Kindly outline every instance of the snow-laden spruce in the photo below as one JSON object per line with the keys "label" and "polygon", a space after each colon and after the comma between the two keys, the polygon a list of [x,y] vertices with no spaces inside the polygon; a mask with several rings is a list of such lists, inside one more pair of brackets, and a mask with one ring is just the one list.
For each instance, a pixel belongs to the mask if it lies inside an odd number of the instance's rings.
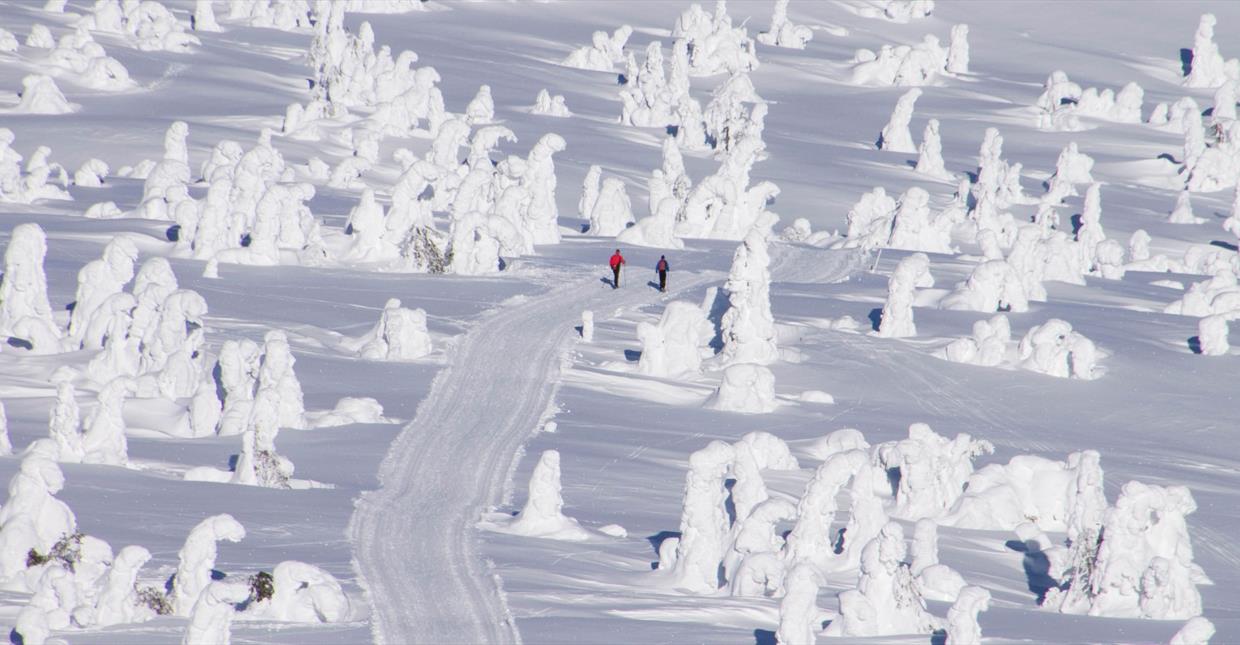
{"label": "snow-laden spruce", "polygon": [[839,593],[840,612],[838,618],[832,621],[825,633],[830,636],[861,637],[906,634],[929,634],[942,627],[942,621],[928,613],[919,587],[906,560],[907,547],[902,526],[895,522],[889,522],[864,546],[857,588]]}
{"label": "snow-laden spruce", "polygon": [[922,92],[919,88],[913,88],[901,96],[894,108],[888,123],[882,130],[878,140],[877,147],[882,150],[904,153],[917,153],[909,128],[916,101],[921,96]]}
{"label": "snow-laden spruce", "polygon": [[954,175],[946,170],[945,163],[942,156],[942,146],[939,121],[933,118],[928,120],[927,124],[923,133],[922,143],[917,147],[918,159],[915,168],[917,172],[934,178],[948,180],[952,179]]}
{"label": "snow-laden spruce", "polygon": [[779,357],[774,320],[771,311],[769,290],[771,280],[769,268],[770,263],[767,236],[756,228],[748,234],[735,252],[728,280],[723,287],[728,293],[729,308],[724,314],[720,324],[723,347],[719,358],[723,365],[752,364],[765,365],[775,362]]}
{"label": "snow-laden spruce", "polygon": [[831,566],[836,555],[834,551],[834,537],[830,532],[838,507],[837,498],[840,492],[848,483],[868,462],[868,456],[864,449],[846,449],[826,456],[805,488],[798,503],[795,525],[787,537],[783,553],[784,559],[791,564],[806,561],[823,570]]}
{"label": "snow-laden spruce", "polygon": [[706,447],[690,455],[686,480],[680,528],[681,537],[673,544],[667,544],[672,538],[664,541],[660,548],[660,569],[670,569],[673,583],[676,587],[697,593],[712,593],[720,587],[719,573],[728,545],[729,522],[724,503],[728,495],[725,485],[725,477],[735,456],[733,446],[720,441],[713,441]]}
{"label": "snow-laden spruce", "polygon": [[245,538],[246,529],[229,514],[220,514],[205,519],[192,529],[178,555],[179,563],[171,582],[170,602],[175,615],[188,616],[196,610],[195,606],[212,583],[212,575],[217,555],[217,543],[221,541],[238,542]]}
{"label": "snow-laden spruce", "polygon": [[547,450],[542,453],[531,475],[528,486],[528,495],[526,503],[519,515],[503,530],[520,535],[565,540],[584,540],[590,536],[574,519],[563,514],[563,505],[559,451]]}
{"label": "snow-laden spruce", "polygon": [[4,270],[0,280],[0,334],[26,340],[37,353],[54,353],[60,350],[61,332],[53,318],[47,291],[47,279],[44,269],[44,260],[47,250],[46,236],[38,224],[26,223],[14,227],[4,254]]}
{"label": "snow-laden spruce", "polygon": [[1235,59],[1225,60],[1214,40],[1214,28],[1217,23],[1216,17],[1211,12],[1202,15],[1195,33],[1191,54],[1191,61],[1184,79],[1184,85],[1191,88],[1215,88],[1228,81],[1240,77],[1240,63]]}
{"label": "snow-laden spruce", "polygon": [[928,256],[922,253],[914,253],[902,259],[897,265],[888,282],[887,298],[882,309],[877,335],[888,338],[902,338],[916,335],[913,312],[914,291],[919,287],[924,288],[933,287],[935,281],[929,270],[930,262]]}
{"label": "snow-laden spruce", "polygon": [[214,581],[208,580],[208,584],[197,597],[188,613],[189,621],[181,645],[197,645],[201,643],[211,643],[221,645],[229,645],[231,641],[231,624],[237,612],[236,606],[251,597],[250,587],[243,583],[220,580]]}

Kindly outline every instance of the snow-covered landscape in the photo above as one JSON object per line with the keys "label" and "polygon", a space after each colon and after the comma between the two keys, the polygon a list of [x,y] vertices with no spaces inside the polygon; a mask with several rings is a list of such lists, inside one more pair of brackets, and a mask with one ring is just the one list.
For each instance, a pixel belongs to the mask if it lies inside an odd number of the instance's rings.
{"label": "snow-covered landscape", "polygon": [[[1240,640],[1240,466],[1239,339],[1240,295],[1240,6],[1223,2],[959,2],[924,0],[760,0],[647,2],[384,0],[7,0],[0,4],[0,475],[0,622],[12,643],[584,643],[1045,642],[1226,643]],[[607,261],[618,249],[625,259],[617,286]],[[654,269],[661,257],[670,265],[665,292]]]}

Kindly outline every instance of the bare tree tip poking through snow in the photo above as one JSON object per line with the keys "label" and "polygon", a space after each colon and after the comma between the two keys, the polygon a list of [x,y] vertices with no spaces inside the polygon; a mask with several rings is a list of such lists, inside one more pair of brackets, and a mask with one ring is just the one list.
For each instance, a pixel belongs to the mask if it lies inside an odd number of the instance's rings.
{"label": "bare tree tip poking through snow", "polygon": [[1093,342],[1080,333],[1073,331],[1070,323],[1057,319],[1051,319],[1041,325],[1035,326],[1020,340],[1019,350],[1022,367],[1029,370],[1057,377],[1090,380],[1097,378],[1103,371],[1097,367],[1098,352]]}
{"label": "bare tree tip poking through snow", "polygon": [[777,406],[774,390],[774,377],[770,370],[764,366],[756,364],[738,363],[729,366],[724,370],[718,387],[705,403],[705,407],[722,411],[756,414],[772,412]]}
{"label": "bare tree tip poking through snow", "polygon": [[427,316],[423,309],[410,309],[402,307],[399,299],[392,298],[388,300],[375,327],[367,334],[348,343],[363,357],[370,360],[391,361],[409,361],[424,357],[432,351],[433,347],[431,337],[427,327]]}
{"label": "bare tree tip poking through snow", "polygon": [[528,499],[520,514],[507,528],[509,532],[526,536],[575,541],[588,539],[589,533],[580,527],[575,519],[565,516],[562,511],[563,505],[560,471],[560,454],[554,450],[548,450],[543,452],[531,476],[528,486]]}
{"label": "bare tree tip poking through snow", "polygon": [[785,593],[779,604],[779,625],[776,635],[776,642],[782,645],[813,645],[817,639],[817,635],[822,629],[822,613],[817,606],[817,597],[819,590],[819,575],[814,566],[803,563],[793,567],[784,580]]}
{"label": "bare tree tip poking through snow", "polygon": [[757,41],[763,44],[794,49],[804,49],[814,36],[811,27],[792,23],[787,16],[789,0],[776,0],[774,7],[770,26],[767,31],[759,33],[756,37]]}
{"label": "bare tree tip poking through snow", "polygon": [[229,645],[231,641],[231,624],[237,612],[236,606],[250,597],[250,589],[248,585],[240,582],[211,581],[199,594],[188,613],[189,621],[181,645],[201,645],[208,642],[214,645]]}
{"label": "bare tree tip poking through snow", "polygon": [[728,547],[729,519],[725,504],[728,494],[725,484],[725,478],[735,457],[734,447],[721,441],[713,441],[704,448],[693,453],[689,459],[689,469],[687,473],[680,526],[681,537],[672,545],[668,539],[660,547],[660,569],[672,568],[673,585],[696,593],[713,593],[722,585],[722,563]]}
{"label": "bare tree tip poking through snow", "polygon": [[990,592],[983,588],[975,586],[968,586],[961,589],[959,596],[948,611],[946,628],[947,632],[945,645],[981,645],[981,629],[978,623],[978,614],[989,609],[991,598]]}
{"label": "bare tree tip poking through snow", "polygon": [[177,615],[188,616],[202,598],[211,582],[211,577],[217,555],[217,542],[223,540],[236,543],[245,538],[246,532],[243,526],[229,514],[220,514],[205,519],[192,529],[178,555],[179,564],[171,584],[171,598],[173,610]]}
{"label": "bare tree tip poking through snow", "polygon": [[1180,630],[1175,633],[1169,641],[1169,645],[1208,645],[1216,630],[1212,622],[1200,615],[1189,619]]}
{"label": "bare tree tip poking through snow", "polygon": [[639,373],[660,377],[677,377],[700,372],[703,359],[710,355],[709,343],[714,335],[714,329],[705,312],[696,304],[683,301],[673,301],[666,306],[657,324],[642,321],[637,328],[637,336],[642,345],[642,351],[638,366]]}
{"label": "bare tree tip poking through snow", "polygon": [[897,522],[888,522],[875,537],[866,544],[862,552],[857,588],[839,593],[840,616],[828,626],[826,634],[831,636],[860,637],[906,634],[929,634],[941,627],[941,621],[926,611],[925,602],[905,560],[907,549],[902,528]]}
{"label": "bare tree tip poking through snow", "polygon": [[913,88],[901,96],[896,105],[887,124],[882,130],[879,138],[877,147],[882,150],[904,153],[916,153],[917,149],[913,142],[909,127],[916,102],[923,92],[917,88]]}
{"label": "bare tree tip poking through snow", "polygon": [[913,298],[916,287],[932,287],[934,282],[929,270],[930,262],[928,256],[923,253],[914,253],[901,260],[889,279],[887,298],[883,307],[877,333],[880,337],[893,338],[911,337],[916,335],[913,312]]}

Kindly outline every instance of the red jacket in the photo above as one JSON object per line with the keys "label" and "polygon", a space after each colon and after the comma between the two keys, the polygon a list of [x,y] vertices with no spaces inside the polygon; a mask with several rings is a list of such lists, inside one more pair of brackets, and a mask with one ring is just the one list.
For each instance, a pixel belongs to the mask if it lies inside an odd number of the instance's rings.
{"label": "red jacket", "polygon": [[610,267],[614,269],[620,265],[625,264],[625,259],[620,253],[616,253],[611,256],[609,263]]}

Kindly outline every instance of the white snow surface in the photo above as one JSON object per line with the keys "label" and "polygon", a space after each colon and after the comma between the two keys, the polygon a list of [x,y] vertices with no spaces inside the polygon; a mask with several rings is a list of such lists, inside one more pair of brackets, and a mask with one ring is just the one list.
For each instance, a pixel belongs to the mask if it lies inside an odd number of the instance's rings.
{"label": "white snow surface", "polygon": [[[889,550],[863,563],[874,596],[844,612],[886,611],[912,575],[927,607],[901,631],[945,627],[948,642],[1240,641],[1239,448],[1234,435],[1240,154],[1236,109],[1240,8],[1217,2],[1102,3],[811,2],[483,3],[393,0],[0,1],[0,255],[0,481],[13,482],[0,504],[0,620],[29,642],[275,642],[813,642],[840,611],[839,594],[857,586],[869,539]],[[176,615],[157,615],[137,598],[166,588],[194,526],[227,513],[245,535],[189,549]],[[718,444],[729,454],[690,522],[684,492],[691,454]],[[78,567],[24,564],[75,531],[83,532]],[[505,531],[529,501],[563,531]],[[237,612],[257,571],[273,573],[277,596]],[[581,199],[589,167],[614,180],[589,231],[598,196]],[[605,259],[619,245],[630,262],[620,290],[611,290]],[[678,550],[700,567],[689,594],[674,576]],[[769,240],[732,267],[738,244],[756,227]],[[650,285],[660,253],[672,263],[667,295]],[[240,468],[276,487],[227,485]],[[439,275],[426,246],[455,250]],[[711,526],[707,544],[680,534],[683,527]],[[889,290],[901,263],[922,271]],[[917,108],[891,117],[912,85]],[[1088,594],[1078,566],[1095,564]],[[553,450],[559,467],[536,465]]]}

